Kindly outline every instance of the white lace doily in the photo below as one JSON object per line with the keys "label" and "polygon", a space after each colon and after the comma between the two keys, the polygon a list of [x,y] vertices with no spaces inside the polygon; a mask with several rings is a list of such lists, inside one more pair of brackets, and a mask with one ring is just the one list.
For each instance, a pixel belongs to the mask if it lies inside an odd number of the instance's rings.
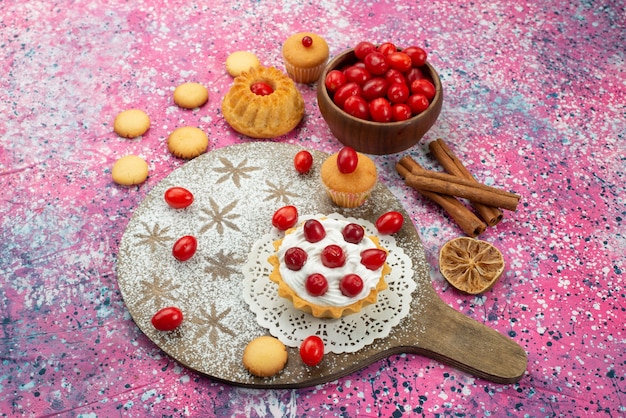
{"label": "white lace doily", "polygon": [[[244,279],[243,286],[243,298],[255,314],[258,323],[286,345],[290,347],[298,347],[305,338],[311,335],[318,335],[324,340],[326,353],[348,353],[355,352],[370,344],[376,339],[386,337],[394,326],[409,313],[412,296],[417,284],[413,278],[412,260],[396,244],[394,237],[389,235],[378,235],[381,245],[389,251],[387,262],[393,270],[385,279],[389,288],[379,292],[377,303],[363,307],[360,312],[337,319],[320,319],[293,307],[292,302],[278,295],[278,285],[268,279],[273,267],[267,260],[274,252],[273,242],[285,234],[275,228],[271,233],[265,235],[253,245],[247,261],[243,268]],[[324,217],[359,223],[364,227],[367,235],[377,235],[375,227],[372,223],[362,219],[347,218],[337,213],[329,215],[301,216],[301,220]]]}

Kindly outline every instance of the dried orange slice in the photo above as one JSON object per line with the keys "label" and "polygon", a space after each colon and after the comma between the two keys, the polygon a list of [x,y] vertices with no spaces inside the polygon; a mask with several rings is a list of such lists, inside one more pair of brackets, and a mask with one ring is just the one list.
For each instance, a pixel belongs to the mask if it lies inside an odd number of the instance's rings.
{"label": "dried orange slice", "polygon": [[490,289],[501,275],[505,266],[504,260],[500,251],[490,243],[469,237],[459,237],[448,242],[441,248],[439,256],[439,267],[443,276],[452,286],[461,291],[470,294],[479,294]]}

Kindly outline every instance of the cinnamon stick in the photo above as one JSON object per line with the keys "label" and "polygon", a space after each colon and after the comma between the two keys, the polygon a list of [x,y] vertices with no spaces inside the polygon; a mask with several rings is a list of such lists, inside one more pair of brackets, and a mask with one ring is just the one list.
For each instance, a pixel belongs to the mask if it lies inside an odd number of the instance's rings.
{"label": "cinnamon stick", "polygon": [[[429,149],[433,155],[448,173],[459,177],[478,182],[457,156],[452,151],[448,146],[443,139],[439,138],[429,144]],[[501,209],[497,207],[489,206],[476,202],[471,202],[473,207],[489,226],[493,226],[499,223],[503,217],[503,213]]]}
{"label": "cinnamon stick", "polygon": [[[435,193],[428,191],[417,189],[419,193],[441,206],[466,234],[471,237],[476,237],[486,230],[486,224],[454,197]],[[397,172],[404,178],[411,175],[411,168],[404,166],[401,159],[396,165]]]}
{"label": "cinnamon stick", "polygon": [[[446,173],[439,173],[428,170],[420,169],[422,170],[412,170],[406,176],[405,181],[407,184],[416,189],[434,192],[440,194],[465,198],[472,202],[476,202],[509,210],[515,211],[519,200],[520,196],[500,189],[465,179]],[[416,163],[409,156],[405,156],[401,160],[402,165],[406,167],[414,167]]]}

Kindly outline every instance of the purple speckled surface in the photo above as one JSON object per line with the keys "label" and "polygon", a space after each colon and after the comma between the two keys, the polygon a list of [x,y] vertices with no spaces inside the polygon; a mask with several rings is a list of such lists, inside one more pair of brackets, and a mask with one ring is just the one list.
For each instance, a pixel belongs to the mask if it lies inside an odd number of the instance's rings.
{"label": "purple speckled surface", "polygon": [[[355,416],[626,416],[626,360],[625,217],[626,13],[624,1],[426,2],[362,2],[238,1],[24,1],[8,0],[0,5],[0,187],[0,287],[0,416]],[[496,385],[418,355],[394,356],[323,386],[294,390],[251,390],[222,384],[182,367],[147,339],[131,320],[116,281],[116,258],[120,240],[134,209],[159,181],[186,162],[167,152],[166,135],[181,124],[199,125],[209,136],[211,149],[249,141],[233,133],[220,115],[220,102],[232,82],[223,65],[229,52],[253,50],[263,63],[283,69],[279,46],[288,35],[301,30],[312,30],[327,38],[332,56],[362,40],[423,45],[442,78],[446,98],[439,120],[420,144],[401,154],[375,157],[381,180],[400,199],[422,237],[435,290],[448,305],[517,341],[528,353],[527,374],[516,384]],[[463,295],[446,285],[437,268],[438,249],[448,240],[463,234],[438,208],[402,184],[393,167],[400,156],[409,154],[428,168],[441,169],[427,152],[427,142],[444,137],[478,179],[520,193],[521,207],[480,237],[500,247],[508,264],[505,273],[494,288],[480,297]],[[340,149],[317,110],[314,85],[298,85],[306,103],[306,118],[294,132],[275,140],[329,152]],[[112,162],[130,152],[146,158],[151,174],[143,185],[124,189],[109,180]],[[125,140],[112,133],[114,115],[130,106],[143,109],[151,116],[152,128],[141,139]],[[170,99],[176,84],[198,80],[210,89],[209,103],[195,112],[178,109]]]}

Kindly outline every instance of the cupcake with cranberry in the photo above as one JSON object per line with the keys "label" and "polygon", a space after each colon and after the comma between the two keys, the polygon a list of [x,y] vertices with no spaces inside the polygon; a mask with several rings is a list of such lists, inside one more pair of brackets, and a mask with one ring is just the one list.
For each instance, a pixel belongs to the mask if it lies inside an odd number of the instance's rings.
{"label": "cupcake with cranberry", "polygon": [[364,204],[370,196],[377,182],[377,170],[374,162],[364,154],[356,152],[352,147],[344,147],[339,152],[332,155],[325,160],[320,169],[321,180],[330,198],[336,205],[347,208],[353,208],[358,207]]}
{"label": "cupcake with cranberry", "polygon": [[378,237],[365,235],[364,229],[360,224],[344,220],[323,217],[307,219],[299,225],[286,231],[284,238],[274,241],[275,253],[267,259],[273,267],[269,279],[278,284],[278,295],[292,301],[295,308],[305,311],[319,318],[339,318],[349,314],[359,312],[364,306],[376,303],[380,291],[387,288],[385,277],[392,269],[387,263],[387,251],[380,245]]}
{"label": "cupcake with cranberry", "polygon": [[329,56],[329,48],[323,37],[311,32],[301,32],[293,35],[288,38],[283,45],[282,49],[282,53],[287,73],[295,82],[302,83],[311,83],[318,80],[325,66]]}

